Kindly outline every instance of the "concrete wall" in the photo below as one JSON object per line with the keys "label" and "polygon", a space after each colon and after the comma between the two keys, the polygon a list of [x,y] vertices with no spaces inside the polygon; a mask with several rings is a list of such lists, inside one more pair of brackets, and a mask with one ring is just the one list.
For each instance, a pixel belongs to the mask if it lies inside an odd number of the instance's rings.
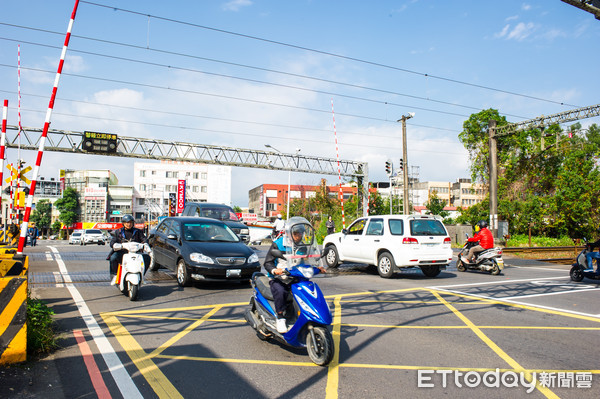
{"label": "concrete wall", "polygon": [[471,238],[473,235],[473,228],[469,225],[445,225],[453,244],[458,244],[462,246],[466,242],[466,238],[465,234],[468,234]]}

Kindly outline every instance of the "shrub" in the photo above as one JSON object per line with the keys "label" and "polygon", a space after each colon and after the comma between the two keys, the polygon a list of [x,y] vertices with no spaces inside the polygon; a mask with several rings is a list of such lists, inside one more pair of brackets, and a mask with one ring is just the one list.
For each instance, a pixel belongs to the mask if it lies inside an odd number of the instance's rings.
{"label": "shrub", "polygon": [[46,306],[42,300],[28,297],[27,302],[27,355],[33,357],[50,352],[58,347],[54,329],[54,322],[52,318],[54,311]]}

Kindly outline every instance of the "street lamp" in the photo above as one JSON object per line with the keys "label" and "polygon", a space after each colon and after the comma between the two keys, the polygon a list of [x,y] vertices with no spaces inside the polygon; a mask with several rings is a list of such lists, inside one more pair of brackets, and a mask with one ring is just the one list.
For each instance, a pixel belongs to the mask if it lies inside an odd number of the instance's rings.
{"label": "street lamp", "polygon": [[[288,162],[288,166],[290,169],[288,172],[288,180],[287,201],[287,211],[286,220],[289,220],[290,214],[289,216],[290,198],[291,177],[291,165],[289,161]],[[265,147],[270,148],[275,151],[283,155],[283,153],[279,150],[268,144],[265,144]],[[301,150],[300,148],[296,148],[295,152],[297,156],[298,154]]]}
{"label": "street lamp", "polygon": [[404,184],[403,195],[403,214],[408,216],[408,197],[408,165],[407,148],[406,125],[406,120],[407,120],[415,116],[415,112],[411,112],[406,115],[404,115],[396,122],[402,122],[402,129],[403,151],[403,180]]}

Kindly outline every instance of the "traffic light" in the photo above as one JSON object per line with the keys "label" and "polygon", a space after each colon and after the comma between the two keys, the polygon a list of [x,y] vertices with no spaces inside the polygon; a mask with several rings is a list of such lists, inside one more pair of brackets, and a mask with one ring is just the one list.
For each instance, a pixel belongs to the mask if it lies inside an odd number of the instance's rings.
{"label": "traffic light", "polygon": [[391,160],[387,160],[385,164],[386,175],[391,176],[392,174],[392,168],[393,170],[392,162]]}
{"label": "traffic light", "polygon": [[399,163],[399,171],[402,172],[404,167],[404,163],[402,158],[400,158]]}

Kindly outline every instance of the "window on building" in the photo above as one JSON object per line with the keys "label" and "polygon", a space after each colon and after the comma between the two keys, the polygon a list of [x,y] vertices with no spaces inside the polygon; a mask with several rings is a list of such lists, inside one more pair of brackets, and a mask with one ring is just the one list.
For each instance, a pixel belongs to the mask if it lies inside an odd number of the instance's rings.
{"label": "window on building", "polygon": [[271,211],[275,211],[277,210],[276,207],[277,204],[275,203],[267,203],[266,206],[266,210]]}
{"label": "window on building", "polygon": [[207,193],[207,186],[201,186],[201,192],[203,193]]}
{"label": "window on building", "polygon": [[198,172],[194,172],[193,175],[193,179],[199,179],[199,174]]}
{"label": "window on building", "polygon": [[144,184],[140,184],[139,186],[139,190],[142,191],[146,191],[146,185]]}
{"label": "window on building", "polygon": [[196,193],[199,192],[199,187],[197,186],[192,186],[191,189],[192,187],[192,192]]}
{"label": "window on building", "polygon": [[208,179],[207,178],[207,174],[206,172],[202,172],[201,174],[201,178],[204,180]]}
{"label": "window on building", "polygon": [[140,170],[140,176],[142,177],[146,177],[146,171],[144,170]]}

